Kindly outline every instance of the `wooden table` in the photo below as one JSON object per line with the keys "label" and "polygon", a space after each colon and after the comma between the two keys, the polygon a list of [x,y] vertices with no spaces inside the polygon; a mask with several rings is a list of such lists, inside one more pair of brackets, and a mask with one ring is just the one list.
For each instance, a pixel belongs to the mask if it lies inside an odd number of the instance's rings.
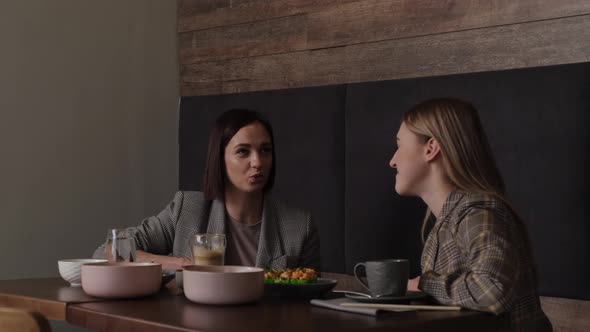
{"label": "wooden table", "polygon": [[102,301],[100,299],[88,296],[80,287],[70,287],[69,284],[60,278],[43,278],[39,279],[0,280],[0,306],[25,309],[39,312],[49,319],[58,320],[66,320],[66,305],[71,304],[89,302]]}
{"label": "wooden table", "polygon": [[502,322],[494,316],[472,311],[450,312],[419,312],[393,313],[378,317],[365,316],[316,307],[309,304],[308,300],[287,300],[275,298],[266,298],[257,303],[237,306],[219,306],[201,305],[190,302],[183,296],[164,295],[140,300],[86,303],[67,306],[67,321],[73,324],[102,331],[261,331],[301,332],[306,331],[454,331],[496,331]]}
{"label": "wooden table", "polygon": [[495,331],[505,324],[504,320],[489,314],[472,311],[448,312],[429,312],[425,311],[387,314],[382,316],[375,317],[336,311],[317,307],[310,305],[308,300],[292,300],[267,297],[257,303],[237,306],[217,306],[201,305],[190,302],[183,296],[164,291],[155,296],[132,300],[106,301],[86,296],[80,288],[70,288],[60,279],[35,279],[12,281],[0,281],[0,305],[17,306],[40,311],[51,319],[65,319],[71,324],[102,331],[265,331],[298,332],[311,330],[332,331],[449,331]]}

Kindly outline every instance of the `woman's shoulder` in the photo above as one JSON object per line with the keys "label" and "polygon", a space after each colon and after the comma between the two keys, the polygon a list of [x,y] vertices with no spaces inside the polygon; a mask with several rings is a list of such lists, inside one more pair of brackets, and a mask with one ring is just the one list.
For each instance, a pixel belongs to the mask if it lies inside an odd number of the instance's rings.
{"label": "woman's shoulder", "polygon": [[204,193],[200,191],[177,191],[173,199],[173,204],[177,206],[183,210],[189,210],[202,209],[208,201],[205,198]]}
{"label": "woman's shoulder", "polygon": [[199,200],[203,200],[204,202],[205,198],[204,193],[200,191],[177,191],[176,194],[176,196],[180,196],[184,198],[185,199]]}
{"label": "woman's shoulder", "polygon": [[462,192],[463,196],[459,204],[458,213],[460,217],[459,220],[460,220],[469,215],[477,215],[484,211],[490,213],[496,217],[495,219],[507,220],[512,218],[512,212],[507,202],[502,198],[493,194],[474,192]]}
{"label": "woman's shoulder", "polygon": [[490,193],[472,192],[464,192],[464,199],[463,205],[467,207],[480,208],[508,208],[505,200],[499,196]]}

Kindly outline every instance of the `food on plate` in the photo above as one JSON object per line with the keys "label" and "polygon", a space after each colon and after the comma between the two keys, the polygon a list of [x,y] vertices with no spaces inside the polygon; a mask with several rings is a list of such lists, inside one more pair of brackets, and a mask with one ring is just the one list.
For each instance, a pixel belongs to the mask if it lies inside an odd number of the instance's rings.
{"label": "food on plate", "polygon": [[314,269],[310,268],[297,268],[293,269],[275,270],[276,269],[268,270],[264,271],[264,279],[265,283],[278,284],[295,284],[295,285],[316,283],[318,278],[318,274]]}

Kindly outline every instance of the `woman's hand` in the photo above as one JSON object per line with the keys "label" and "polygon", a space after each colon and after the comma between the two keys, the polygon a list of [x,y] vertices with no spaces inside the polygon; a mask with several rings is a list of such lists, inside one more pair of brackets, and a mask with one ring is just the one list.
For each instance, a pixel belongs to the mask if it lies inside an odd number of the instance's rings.
{"label": "woman's hand", "polygon": [[152,254],[139,250],[136,251],[137,261],[140,262],[153,262],[162,264],[162,269],[173,270],[177,270],[182,269],[183,266],[192,264],[192,260],[183,257],[179,257],[159,255]]}
{"label": "woman's hand", "polygon": [[418,287],[420,279],[420,276],[417,277],[413,279],[409,279],[408,281],[407,288],[409,291],[417,291],[419,290]]}

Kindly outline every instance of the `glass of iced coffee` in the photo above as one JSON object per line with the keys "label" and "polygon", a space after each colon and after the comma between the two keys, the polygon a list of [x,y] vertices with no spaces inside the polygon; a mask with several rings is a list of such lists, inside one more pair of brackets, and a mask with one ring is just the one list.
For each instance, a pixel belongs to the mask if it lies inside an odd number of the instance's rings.
{"label": "glass of iced coffee", "polygon": [[193,263],[196,265],[224,265],[224,260],[226,244],[226,238],[224,234],[197,234],[193,237],[192,245]]}

